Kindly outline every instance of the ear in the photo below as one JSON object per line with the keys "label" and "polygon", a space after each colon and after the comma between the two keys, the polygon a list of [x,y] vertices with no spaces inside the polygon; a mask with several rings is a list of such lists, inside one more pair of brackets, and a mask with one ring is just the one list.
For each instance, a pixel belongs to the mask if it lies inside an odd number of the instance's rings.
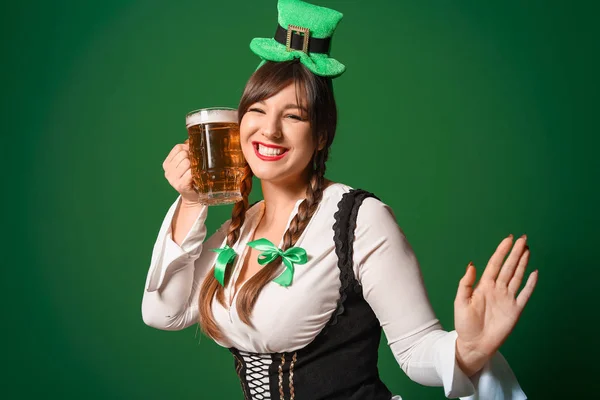
{"label": "ear", "polygon": [[319,135],[319,139],[318,143],[317,150],[320,151],[324,149],[327,143],[327,136],[324,132]]}

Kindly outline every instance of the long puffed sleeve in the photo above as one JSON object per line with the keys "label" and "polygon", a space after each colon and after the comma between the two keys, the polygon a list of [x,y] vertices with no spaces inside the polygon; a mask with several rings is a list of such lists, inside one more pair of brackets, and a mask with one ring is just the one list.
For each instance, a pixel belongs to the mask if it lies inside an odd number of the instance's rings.
{"label": "long puffed sleeve", "polygon": [[190,326],[197,322],[198,316],[198,292],[204,278],[214,264],[217,254],[208,249],[221,247],[224,241],[230,220],[223,224],[220,229],[205,241],[207,231],[205,223],[209,206],[203,206],[200,211],[190,230],[180,245],[173,241],[171,227],[172,221],[181,197],[180,195],[169,209],[163,221],[153,248],[150,266],[148,272],[142,302],[142,314],[143,320],[147,325],[164,330],[180,330]]}
{"label": "long puffed sleeve", "polygon": [[411,380],[427,386],[443,386],[446,397],[473,400],[485,399],[504,400],[520,400],[526,398],[506,360],[498,353],[474,376],[469,378],[458,367],[455,355],[456,331],[448,332],[444,330],[435,315],[426,293],[418,261],[402,230],[398,225],[391,209],[385,204],[375,198],[366,198],[358,213],[354,246],[354,263],[355,273],[363,288],[363,295],[375,313],[385,333],[388,343],[398,363]]}

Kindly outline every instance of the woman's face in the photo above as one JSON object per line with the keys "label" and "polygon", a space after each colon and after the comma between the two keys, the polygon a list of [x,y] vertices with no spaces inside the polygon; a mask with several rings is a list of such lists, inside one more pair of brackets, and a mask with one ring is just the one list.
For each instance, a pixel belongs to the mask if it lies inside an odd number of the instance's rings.
{"label": "woman's face", "polygon": [[307,105],[303,96],[298,96],[302,104],[297,104],[296,88],[293,82],[268,99],[251,104],[241,120],[240,129],[241,145],[243,153],[254,174],[261,180],[277,183],[284,183],[303,178],[315,150],[315,144],[312,136],[310,123],[308,119]]}

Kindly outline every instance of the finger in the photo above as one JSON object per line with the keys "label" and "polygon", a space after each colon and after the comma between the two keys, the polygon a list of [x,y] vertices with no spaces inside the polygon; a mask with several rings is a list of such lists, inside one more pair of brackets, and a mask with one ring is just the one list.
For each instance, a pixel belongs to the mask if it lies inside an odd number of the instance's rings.
{"label": "finger", "polygon": [[189,168],[189,166],[181,165],[185,160],[189,160],[187,151],[183,151],[178,154],[172,162],[165,167],[165,176],[172,184],[181,178],[181,177],[185,171],[185,168]]}
{"label": "finger", "polygon": [[[190,161],[189,154],[189,152],[185,151],[185,155],[182,156],[181,159],[176,159],[174,163],[176,165],[175,168],[177,169],[181,168],[183,164],[187,161],[188,162]],[[189,167],[189,164],[188,165]]]}
{"label": "finger", "polygon": [[459,286],[457,292],[455,303],[459,305],[468,305],[468,304],[473,292],[473,286],[475,282],[476,278],[476,270],[472,262],[470,262],[467,267],[465,274],[459,282]]}
{"label": "finger", "polygon": [[532,294],[535,288],[538,278],[538,269],[530,274],[527,281],[525,287],[521,291],[518,296],[516,300],[518,306],[522,309],[524,308]]}
{"label": "finger", "polygon": [[523,277],[529,260],[530,255],[530,251],[528,246],[526,246],[525,250],[521,257],[517,266],[515,272],[508,285],[508,291],[514,295],[517,293],[522,282]]}
{"label": "finger", "polygon": [[189,159],[189,153],[185,150],[183,150],[176,155],[171,162],[167,167],[169,169],[173,170],[177,170],[178,167],[183,160]]}
{"label": "finger", "polygon": [[523,235],[516,241],[512,249],[510,254],[502,266],[496,282],[499,285],[507,286],[514,273],[518,263],[524,251],[526,246],[527,236]]}
{"label": "finger", "polygon": [[172,162],[173,159],[182,151],[190,149],[188,144],[179,144],[175,146],[172,149],[165,160],[164,164],[167,165]]}
{"label": "finger", "polygon": [[482,275],[481,280],[495,280],[506,255],[511,247],[513,236],[511,233],[509,236],[501,241],[496,250],[490,259]]}
{"label": "finger", "polygon": [[185,170],[182,176],[178,180],[181,187],[183,187],[187,189],[193,188],[192,182],[193,182],[191,171],[191,169],[186,169],[188,170]]}
{"label": "finger", "polygon": [[171,150],[167,156],[164,161],[164,164],[168,164],[173,158],[174,156],[182,150],[181,144],[176,144]]}
{"label": "finger", "polygon": [[175,176],[177,180],[180,180],[188,170],[189,171],[191,172],[190,164],[191,165],[190,161],[186,158],[186,159],[182,160],[176,169],[174,173]]}

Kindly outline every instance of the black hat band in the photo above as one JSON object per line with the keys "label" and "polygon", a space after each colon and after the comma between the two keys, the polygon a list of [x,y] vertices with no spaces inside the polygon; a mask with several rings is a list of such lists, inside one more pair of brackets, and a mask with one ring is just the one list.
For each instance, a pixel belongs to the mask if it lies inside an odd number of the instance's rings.
{"label": "black hat band", "polygon": [[329,55],[331,38],[311,38],[308,29],[291,25],[286,29],[279,25],[278,26],[274,38],[277,42],[287,46],[288,51],[295,50],[300,50],[306,53],[321,53]]}

